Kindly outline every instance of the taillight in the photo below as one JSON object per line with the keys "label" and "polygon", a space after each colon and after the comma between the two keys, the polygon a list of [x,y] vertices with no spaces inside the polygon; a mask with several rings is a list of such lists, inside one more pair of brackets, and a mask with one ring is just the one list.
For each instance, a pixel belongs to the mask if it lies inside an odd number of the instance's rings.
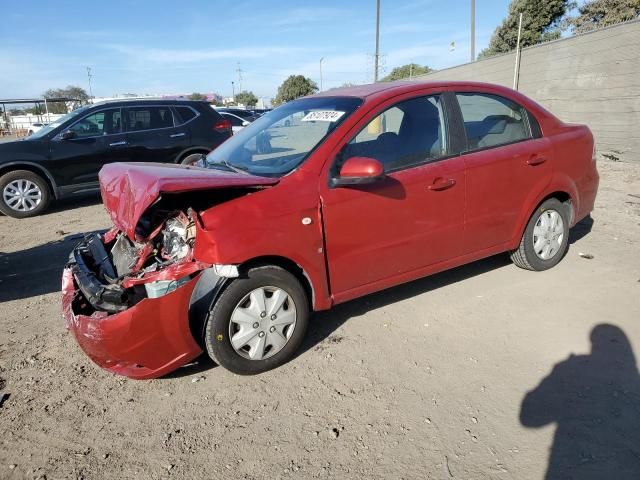
{"label": "taillight", "polygon": [[230,120],[228,119],[224,119],[224,118],[219,120],[215,123],[213,129],[221,133],[226,133],[232,130],[232,125]]}

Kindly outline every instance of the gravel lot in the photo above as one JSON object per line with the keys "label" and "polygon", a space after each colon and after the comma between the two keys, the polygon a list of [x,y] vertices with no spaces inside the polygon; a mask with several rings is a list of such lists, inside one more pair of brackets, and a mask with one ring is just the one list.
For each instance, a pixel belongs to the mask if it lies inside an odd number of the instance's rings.
{"label": "gravel lot", "polygon": [[[237,377],[204,359],[167,378],[136,382],[104,372],[89,362],[65,328],[60,314],[59,281],[62,266],[79,233],[110,226],[97,196],[61,204],[45,216],[20,221],[0,216],[0,390],[10,395],[0,407],[0,479],[39,478],[374,478],[543,479],[546,470],[574,478],[640,478],[640,381],[633,353],[626,346],[625,335],[635,352],[640,352],[640,164],[600,162],[601,186],[592,220],[574,228],[569,252],[557,268],[544,273],[524,272],[498,256],[345,304],[315,317],[301,355],[280,369],[255,377]],[[620,329],[601,327],[593,332],[593,354],[590,338],[593,328],[606,322]],[[614,465],[617,459],[628,471]]]}

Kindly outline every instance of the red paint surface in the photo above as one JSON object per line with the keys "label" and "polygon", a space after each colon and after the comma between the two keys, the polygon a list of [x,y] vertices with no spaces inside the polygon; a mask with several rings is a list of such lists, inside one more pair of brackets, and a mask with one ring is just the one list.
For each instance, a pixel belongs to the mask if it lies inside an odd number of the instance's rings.
{"label": "red paint surface", "polygon": [[[344,301],[517,247],[529,217],[543,199],[558,191],[570,196],[574,212],[573,224],[592,211],[599,181],[595,163],[591,161],[594,138],[586,127],[565,124],[531,100],[505,87],[467,82],[447,83],[394,82],[326,92],[321,95],[361,95],[365,102],[327,137],[297,170],[278,180],[224,172],[163,165],[111,164],[101,171],[102,196],[117,227],[132,236],[140,215],[161,193],[235,186],[276,185],[199,212],[193,259],[204,264],[240,264],[260,258],[285,259],[298,265],[312,286],[314,310],[322,310]],[[380,111],[402,100],[449,90],[474,91],[498,94],[522,104],[538,119],[544,138],[457,156],[392,173],[379,183],[347,188],[329,188],[330,168],[338,151]],[[75,317],[72,328],[81,345],[96,362],[112,371],[140,379],[160,375],[189,361],[201,351],[188,332],[188,304],[194,282],[156,300],[145,300],[125,312],[105,318]],[[141,375],[132,364],[146,365]]]}
{"label": "red paint surface", "polygon": [[201,353],[201,349],[192,337],[189,327],[188,310],[191,294],[197,282],[197,278],[162,297],[154,299],[144,299],[126,311],[108,316],[102,311],[91,316],[77,315],[72,312],[70,304],[72,297],[71,289],[75,290],[69,269],[64,271],[63,278],[63,310],[67,326],[73,333],[83,351],[99,366],[114,373],[137,379],[155,378],[163,375],[193,360]]}
{"label": "red paint surface", "polygon": [[260,177],[217,170],[166,164],[132,163],[112,163],[104,166],[99,174],[102,198],[106,208],[115,226],[126,233],[130,239],[134,239],[136,224],[146,209],[157,199],[161,192],[169,193],[230,187],[269,185],[277,183],[278,179]]}

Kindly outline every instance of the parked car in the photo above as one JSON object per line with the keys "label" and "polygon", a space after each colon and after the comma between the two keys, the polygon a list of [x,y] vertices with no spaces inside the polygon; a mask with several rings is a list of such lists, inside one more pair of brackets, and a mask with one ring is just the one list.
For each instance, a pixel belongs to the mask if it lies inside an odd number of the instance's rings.
{"label": "parked car", "polygon": [[234,114],[223,111],[219,112],[222,117],[229,120],[232,126],[232,130],[234,134],[238,132],[251,123],[251,122],[240,117]]}
{"label": "parked car", "polygon": [[[105,235],[91,234],[75,248],[63,275],[63,309],[67,324],[88,356],[105,369],[134,378],[159,377],[193,360],[204,350],[220,365],[239,374],[255,374],[278,366],[292,357],[303,341],[311,311],[326,310],[337,304],[408,281],[506,251],[520,268],[541,271],[557,265],[567,250],[570,228],[592,211],[599,182],[592,134],[586,126],[564,123],[524,95],[500,86],[467,82],[393,82],[339,89],[286,103],[255,121],[206,157],[206,167],[183,168],[156,164],[108,164],[99,173],[103,199],[114,225]],[[267,153],[258,152],[259,136],[268,135],[271,147]],[[299,116],[306,114],[285,128],[283,120]]]}
{"label": "parked car", "polygon": [[45,123],[41,123],[37,122],[32,124],[27,128],[27,136],[30,136],[37,132],[42,128],[47,125],[49,124]]}
{"label": "parked car", "polygon": [[238,108],[219,108],[215,109],[220,113],[229,113],[237,116],[251,122],[255,121],[258,117],[254,112],[250,110],[246,110]]}
{"label": "parked car", "polygon": [[0,212],[18,218],[35,216],[45,211],[51,200],[98,188],[98,172],[106,163],[128,161],[192,164],[231,136],[231,123],[216,113],[206,102],[157,100],[130,100],[103,103],[82,107],[37,131],[25,139],[0,144]]}

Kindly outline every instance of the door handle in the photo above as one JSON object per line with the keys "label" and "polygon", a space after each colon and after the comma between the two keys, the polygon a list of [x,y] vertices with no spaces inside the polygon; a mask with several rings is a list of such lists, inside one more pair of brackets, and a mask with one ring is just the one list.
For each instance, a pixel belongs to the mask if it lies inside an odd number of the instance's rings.
{"label": "door handle", "polygon": [[435,191],[439,191],[447,189],[454,186],[456,183],[455,179],[450,179],[436,178],[433,183],[427,187],[430,190]]}
{"label": "door handle", "polygon": [[534,156],[528,160],[527,159],[526,164],[530,166],[534,166],[539,165],[545,162],[546,162],[546,158],[541,156]]}
{"label": "door handle", "polygon": [[183,137],[186,135],[183,131],[182,133],[178,133],[172,134],[171,133],[170,138],[174,138]]}
{"label": "door handle", "polygon": [[120,141],[118,142],[110,143],[109,146],[111,147],[127,145],[128,142],[124,141]]}

